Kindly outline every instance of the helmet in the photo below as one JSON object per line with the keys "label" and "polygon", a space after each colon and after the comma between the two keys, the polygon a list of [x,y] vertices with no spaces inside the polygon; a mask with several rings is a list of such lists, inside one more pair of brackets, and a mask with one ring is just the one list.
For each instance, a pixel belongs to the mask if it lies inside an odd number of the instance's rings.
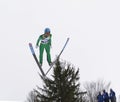
{"label": "helmet", "polygon": [[50,29],[49,28],[45,28],[44,33],[46,33],[50,32]]}

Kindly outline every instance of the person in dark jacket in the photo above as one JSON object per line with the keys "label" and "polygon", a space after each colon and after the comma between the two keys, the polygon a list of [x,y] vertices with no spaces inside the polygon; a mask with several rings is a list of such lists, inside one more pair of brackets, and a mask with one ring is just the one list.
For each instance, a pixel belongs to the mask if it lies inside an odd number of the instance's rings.
{"label": "person in dark jacket", "polygon": [[108,94],[104,89],[103,92],[103,98],[104,102],[109,102],[109,98]]}
{"label": "person in dark jacket", "polygon": [[98,102],[104,102],[103,99],[103,95],[101,93],[100,91],[97,97]]}
{"label": "person in dark jacket", "polygon": [[111,88],[110,91],[109,97],[111,101],[112,102],[116,102],[116,98],[115,93]]}

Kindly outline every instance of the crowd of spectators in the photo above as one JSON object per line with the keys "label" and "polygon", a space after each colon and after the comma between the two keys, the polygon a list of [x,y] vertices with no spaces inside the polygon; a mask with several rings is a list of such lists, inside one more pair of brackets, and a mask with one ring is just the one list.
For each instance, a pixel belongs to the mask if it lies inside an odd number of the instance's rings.
{"label": "crowd of spectators", "polygon": [[97,97],[98,102],[116,102],[116,96],[114,91],[112,90],[114,89],[110,89],[110,93],[108,94],[109,93],[105,91],[107,90],[103,90],[101,93],[100,91]]}

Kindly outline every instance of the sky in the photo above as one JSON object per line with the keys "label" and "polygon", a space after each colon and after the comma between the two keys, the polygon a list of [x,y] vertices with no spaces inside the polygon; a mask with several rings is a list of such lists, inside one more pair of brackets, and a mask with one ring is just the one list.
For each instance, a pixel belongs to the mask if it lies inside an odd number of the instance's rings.
{"label": "sky", "polygon": [[[97,80],[99,79],[103,79],[107,82],[111,82],[111,86],[115,91],[117,95],[120,95],[119,88],[120,88],[119,73],[120,63],[119,65],[120,59],[120,39],[119,41],[120,35],[120,0],[0,0],[0,62],[1,60],[0,67],[0,100],[11,101],[25,101],[28,94],[33,88],[36,88],[36,85],[42,86],[42,82],[38,74],[39,70],[32,56],[27,43],[31,42],[35,48],[36,41],[40,35],[44,33],[44,29],[48,26],[51,30],[52,36],[52,47],[51,52],[52,60],[54,60],[56,55],[59,53],[68,37],[71,38],[66,48],[62,54],[61,57],[62,60],[66,60],[74,65],[76,69],[79,68],[80,70],[80,81],[82,86],[84,82]],[[44,59],[43,70],[46,72],[49,67],[46,60],[46,55],[44,52]],[[35,51],[38,58],[39,52],[37,48]],[[52,69],[48,75],[49,77],[52,73]]]}

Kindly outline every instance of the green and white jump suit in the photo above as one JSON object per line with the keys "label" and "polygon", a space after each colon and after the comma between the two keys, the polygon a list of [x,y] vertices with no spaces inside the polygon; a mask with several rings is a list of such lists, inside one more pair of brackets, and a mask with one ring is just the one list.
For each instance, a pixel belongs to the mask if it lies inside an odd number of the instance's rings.
{"label": "green and white jump suit", "polygon": [[[50,66],[51,62],[51,57],[50,53],[51,41],[52,34],[48,35],[50,36],[45,36],[45,34],[41,34],[43,35],[40,35],[37,41],[36,46],[38,46],[39,46],[39,51],[40,52],[39,59],[40,64],[42,65],[43,61],[43,54],[45,48],[47,55],[47,61]],[[39,43],[41,40],[40,47],[39,44]]]}

